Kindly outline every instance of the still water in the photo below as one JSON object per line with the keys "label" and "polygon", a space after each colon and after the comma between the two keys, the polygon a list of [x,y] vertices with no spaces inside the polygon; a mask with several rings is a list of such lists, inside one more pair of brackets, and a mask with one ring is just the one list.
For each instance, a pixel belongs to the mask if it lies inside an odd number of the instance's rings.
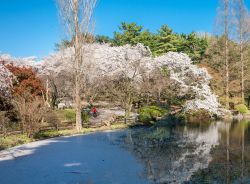
{"label": "still water", "polygon": [[144,175],[146,178],[154,183],[250,183],[250,123],[247,121],[235,122],[216,122],[208,124],[201,123],[199,124],[175,125],[171,126],[145,129],[146,130],[133,130],[129,132],[123,137],[124,143],[124,147],[130,151],[134,156],[138,160],[144,165]]}
{"label": "still water", "polygon": [[[191,184],[194,183],[230,183],[234,184],[241,183],[250,183],[250,121],[245,121],[235,122],[221,122],[190,124],[167,125],[155,127],[141,128],[110,132],[95,133],[83,136],[79,136],[64,138],[58,138],[43,142],[43,141],[36,143],[38,145],[24,145],[17,150],[24,153],[9,159],[5,159],[5,155],[0,153],[0,184],[45,184],[50,183],[57,184],[154,184],[177,183]],[[16,154],[11,150],[8,151],[12,154]]]}

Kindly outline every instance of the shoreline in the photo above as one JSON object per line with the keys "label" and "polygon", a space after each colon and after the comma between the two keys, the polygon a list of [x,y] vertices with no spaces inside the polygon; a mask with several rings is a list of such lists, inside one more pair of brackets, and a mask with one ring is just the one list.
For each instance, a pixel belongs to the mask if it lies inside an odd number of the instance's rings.
{"label": "shoreline", "polygon": [[[79,134],[75,129],[73,129],[53,130],[46,130],[38,132],[34,137],[35,138],[30,138],[25,134],[23,134],[9,135],[5,137],[0,137],[0,153],[3,151],[27,144],[50,139],[62,137],[68,137],[86,135],[92,133],[120,130],[127,129],[138,126],[147,126],[146,124],[138,123],[131,123],[127,124],[121,123],[116,123],[109,126],[105,125],[95,128],[83,128]],[[250,120],[250,116],[242,116],[241,118],[233,116],[224,116],[224,117],[220,119],[226,121],[239,120],[237,121],[244,120]],[[189,122],[184,122],[187,123]]]}
{"label": "shoreline", "polygon": [[[37,134],[37,137],[33,138],[28,138],[25,134],[21,134],[6,136],[5,138],[3,137],[0,138],[0,159],[1,157],[1,153],[10,149],[14,149],[27,144],[31,144],[36,142],[50,140],[55,138],[79,136],[84,135],[88,135],[88,134],[101,132],[110,131],[121,130],[131,128],[132,126],[136,126],[138,124],[113,124],[115,125],[108,126],[104,126],[97,128],[83,128],[81,132],[79,133],[74,129],[70,129],[60,130],[58,131],[54,130],[42,131]],[[11,140],[15,141],[16,142],[11,142]]]}

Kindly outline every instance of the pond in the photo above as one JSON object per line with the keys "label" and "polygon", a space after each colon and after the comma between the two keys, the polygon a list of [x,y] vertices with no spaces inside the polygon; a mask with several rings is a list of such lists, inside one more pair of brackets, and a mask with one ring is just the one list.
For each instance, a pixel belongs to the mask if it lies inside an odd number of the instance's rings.
{"label": "pond", "polygon": [[221,122],[190,124],[168,125],[156,127],[136,128],[126,130],[96,133],[80,136],[57,138],[24,145],[4,152],[0,152],[0,183],[3,184],[75,184],[154,184],[177,183],[191,184],[192,183],[250,183],[250,123],[247,121],[235,122]]}

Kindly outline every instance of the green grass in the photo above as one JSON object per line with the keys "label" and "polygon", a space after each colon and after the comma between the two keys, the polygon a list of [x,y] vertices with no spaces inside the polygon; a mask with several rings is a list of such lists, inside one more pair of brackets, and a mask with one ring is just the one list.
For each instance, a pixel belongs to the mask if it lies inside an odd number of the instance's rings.
{"label": "green grass", "polygon": [[5,137],[0,137],[0,150],[2,150],[13,147],[19,145],[28,143],[33,141],[33,140],[29,138],[25,135],[13,135]]}
{"label": "green grass", "polygon": [[63,110],[56,110],[55,113],[61,122],[67,121],[70,122],[75,122],[75,110],[73,109],[65,109]]}
{"label": "green grass", "polygon": [[75,130],[71,130],[70,129],[66,130],[62,130],[58,131],[54,130],[41,131],[36,134],[35,133],[34,139],[37,140],[47,139],[50,138],[62,136],[72,135],[74,131]]}
{"label": "green grass", "polygon": [[[65,109],[63,110],[56,110],[55,113],[56,115],[60,121],[61,122],[72,122],[72,123],[76,121],[76,114],[74,109]],[[88,123],[90,118],[89,114],[87,112],[83,112],[82,114],[82,118],[83,122]]]}
{"label": "green grass", "polygon": [[76,114],[74,109],[65,109],[64,111],[64,115],[67,120],[70,121],[75,121]]}

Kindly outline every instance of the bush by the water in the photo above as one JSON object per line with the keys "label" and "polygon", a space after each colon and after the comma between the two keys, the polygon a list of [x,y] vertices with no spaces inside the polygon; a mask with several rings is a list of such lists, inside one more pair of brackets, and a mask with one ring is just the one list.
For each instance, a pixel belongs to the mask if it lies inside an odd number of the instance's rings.
{"label": "bush by the water", "polygon": [[139,115],[138,117],[140,122],[147,123],[151,123],[149,122],[154,121],[158,118],[156,117],[163,117],[167,112],[167,110],[163,108],[155,106],[146,106],[148,107],[143,107],[139,109]]}
{"label": "bush by the water", "polygon": [[247,113],[248,111],[248,110],[247,106],[243,104],[240,104],[236,106],[235,109],[239,112],[243,114]]}
{"label": "bush by the water", "polygon": [[199,109],[201,110],[187,112],[185,115],[185,120],[188,122],[196,123],[205,122],[210,122],[212,118],[208,111],[207,111],[203,109]]}

